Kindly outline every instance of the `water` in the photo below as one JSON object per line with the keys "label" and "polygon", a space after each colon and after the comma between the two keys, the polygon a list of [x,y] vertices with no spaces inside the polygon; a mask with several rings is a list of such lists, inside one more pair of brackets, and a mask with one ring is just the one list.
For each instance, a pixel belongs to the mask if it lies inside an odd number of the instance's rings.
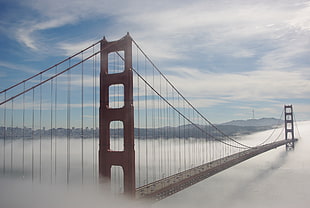
{"label": "water", "polygon": [[[300,122],[298,126],[302,138],[296,144],[295,150],[287,152],[283,146],[260,155],[233,167],[201,182],[153,205],[153,207],[209,207],[213,208],[222,207],[232,208],[236,207],[240,208],[247,207],[309,207],[310,201],[310,158],[309,154],[310,148],[310,122]],[[259,139],[262,133],[257,133],[249,136],[254,139]]]}

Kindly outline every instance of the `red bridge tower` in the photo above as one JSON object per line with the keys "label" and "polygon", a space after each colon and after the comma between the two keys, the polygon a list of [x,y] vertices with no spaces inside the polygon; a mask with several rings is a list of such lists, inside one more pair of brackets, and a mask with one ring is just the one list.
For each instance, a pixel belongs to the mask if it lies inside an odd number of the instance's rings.
{"label": "red bridge tower", "polygon": [[[101,50],[100,95],[99,124],[99,173],[103,180],[109,182],[111,179],[111,170],[112,166],[119,166],[123,169],[124,181],[124,193],[132,197],[135,197],[135,162],[134,139],[134,119],[133,96],[133,85],[132,62],[132,39],[129,34],[117,41],[107,42],[104,37],[101,43]],[[110,123],[113,121],[118,121],[123,123],[123,130],[124,146],[122,151],[112,151],[110,145]],[[114,85],[123,85],[123,93],[124,103],[122,107],[118,108],[112,108],[109,99],[109,87]],[[124,55],[124,70],[119,73],[111,73],[109,70],[109,60],[108,55],[113,52],[115,53],[122,52]]]}

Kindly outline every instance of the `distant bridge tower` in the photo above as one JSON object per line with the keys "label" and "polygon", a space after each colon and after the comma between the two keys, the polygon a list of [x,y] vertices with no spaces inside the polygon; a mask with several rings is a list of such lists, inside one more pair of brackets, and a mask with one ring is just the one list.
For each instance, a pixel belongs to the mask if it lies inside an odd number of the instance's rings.
{"label": "distant bridge tower", "polygon": [[285,140],[292,139],[292,142],[286,144],[286,147],[287,149],[294,148],[294,142],[295,140],[294,135],[294,131],[293,114],[293,109],[292,105],[286,105],[284,106],[285,120]]}
{"label": "distant bridge tower", "polygon": [[[134,139],[134,120],[133,97],[133,85],[132,62],[132,39],[128,33],[125,37],[117,41],[107,42],[104,37],[101,43],[101,56],[100,89],[99,129],[99,172],[104,181],[111,182],[111,174],[112,166],[118,166],[122,168],[124,177],[123,180],[124,194],[134,197],[135,193],[135,162]],[[110,124],[115,121],[123,123],[123,133],[124,145],[122,150],[112,150],[110,144]],[[124,70],[117,73],[112,73],[109,67],[109,53],[120,53],[124,54]],[[111,100],[108,99],[114,95],[109,95],[109,88],[118,85],[123,85],[123,95],[119,95],[123,98],[123,105],[116,108],[114,108]]]}

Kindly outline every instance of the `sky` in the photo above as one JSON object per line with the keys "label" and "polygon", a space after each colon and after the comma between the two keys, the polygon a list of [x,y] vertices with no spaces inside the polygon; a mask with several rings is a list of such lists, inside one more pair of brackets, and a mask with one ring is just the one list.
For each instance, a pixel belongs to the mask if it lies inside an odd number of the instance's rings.
{"label": "sky", "polygon": [[154,1],[142,0],[31,0],[0,0],[0,91],[60,61],[99,40],[104,36],[109,40],[119,39],[129,32],[133,38],[180,92],[210,120],[216,123],[232,120],[253,118],[253,109],[255,118],[270,117],[279,118],[284,104],[293,104],[297,120],[310,120],[310,1],[298,0],[244,0],[191,0]]}

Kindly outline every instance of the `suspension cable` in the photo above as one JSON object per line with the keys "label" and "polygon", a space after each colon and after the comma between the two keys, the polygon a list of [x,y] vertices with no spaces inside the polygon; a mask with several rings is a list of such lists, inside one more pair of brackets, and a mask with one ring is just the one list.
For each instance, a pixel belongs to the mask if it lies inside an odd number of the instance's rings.
{"label": "suspension cable", "polygon": [[[62,64],[67,61],[68,61],[82,53],[93,47],[102,41],[100,40],[88,47],[73,55],[65,59],[50,67],[30,77],[10,87],[1,91],[0,94],[1,94],[10,90],[30,80],[50,70]],[[1,102],[0,106],[2,104]]]}
{"label": "suspension cable", "polygon": [[[22,130],[23,128],[22,139],[22,175],[24,178],[25,172],[25,93],[23,96],[23,112],[22,121],[23,119],[22,123],[23,127]],[[25,84],[24,82],[23,89],[25,89]]]}
{"label": "suspension cable", "polygon": [[212,135],[207,132],[203,131],[205,130],[203,129],[196,124],[194,123],[187,117],[175,107],[165,98],[156,90],[134,69],[132,69],[139,77],[139,78],[143,80],[148,87],[150,88],[163,100],[172,108],[177,112],[186,120],[194,126],[201,131],[206,133],[207,135],[216,140],[222,143],[232,147],[246,149],[252,148],[250,146],[244,145],[242,144],[243,147],[239,147],[234,145],[232,145],[221,140]]}
{"label": "suspension cable", "polygon": [[[274,128],[271,134],[261,143],[255,146],[260,146],[265,144],[273,135],[275,132],[277,128]],[[283,116],[284,111],[283,109],[279,120],[276,126],[279,126],[280,124],[280,122]]]}
{"label": "suspension cable", "polygon": [[[54,181],[56,184],[57,180],[57,93],[58,95],[57,90],[58,81],[57,83],[57,76],[55,79],[55,99],[54,108],[55,112],[54,119],[55,122],[54,123],[55,132],[54,133],[55,140],[54,141],[54,153],[55,151],[54,160],[54,175],[55,179]],[[57,73],[58,67],[56,65],[55,70],[56,75]]]}
{"label": "suspension cable", "polygon": [[[39,111],[39,120],[40,124],[39,129],[40,127],[39,145],[39,181],[41,184],[42,174],[42,130],[41,126],[42,124],[42,84],[39,89],[40,98]],[[42,80],[42,73],[40,76],[40,83]]]}
{"label": "suspension cable", "polygon": [[296,127],[299,137],[301,138],[301,136],[297,123],[298,123],[296,119],[295,114],[293,114],[294,118],[294,123]]}
{"label": "suspension cable", "polygon": [[[57,73],[54,75],[37,84],[32,86],[25,90],[11,97],[4,100],[5,101],[0,102],[0,106],[1,105],[21,95],[26,93],[51,80],[54,79],[62,74],[63,74],[68,71],[85,62],[93,57],[97,55],[107,48],[112,46],[116,44],[116,42],[110,45],[105,47],[98,51],[92,54],[83,60],[76,63],[71,66],[71,63],[69,67],[62,71]],[[29,80],[45,72],[46,70],[41,72],[36,75],[29,78],[23,81],[18,84],[12,86],[2,91],[1,92],[0,94],[9,90],[24,82]],[[63,62],[68,61],[70,62],[71,58],[90,48],[89,46],[87,49],[85,49],[78,53],[73,56],[72,56],[53,66],[47,69],[49,70],[57,66],[61,63],[65,63]],[[93,46],[94,46],[99,43],[97,41],[97,43],[92,45]]]}
{"label": "suspension cable", "polygon": [[[71,126],[70,122],[71,118],[70,119],[71,114],[70,110],[71,106],[70,103],[71,105],[71,71],[69,70],[67,74],[67,118],[66,116],[67,122],[67,162],[66,160],[67,169],[66,173],[67,179],[67,184],[69,184],[70,174],[70,144],[71,130]],[[71,64],[71,63],[69,59],[69,69]]]}
{"label": "suspension cable", "polygon": [[[81,170],[81,179],[82,185],[84,182],[84,62],[82,62],[81,71]],[[84,56],[83,52],[81,53],[82,57],[82,61],[84,60]]]}
{"label": "suspension cable", "polygon": [[[5,175],[6,169],[6,147],[5,149],[6,144],[7,128],[6,123],[7,123],[6,121],[7,113],[6,109],[7,110],[6,104],[4,104],[3,122],[4,128],[3,143],[3,175]],[[6,99],[6,91],[4,94],[4,98]]]}
{"label": "suspension cable", "polygon": [[50,176],[51,174],[50,182],[52,185],[53,179],[53,106],[54,102],[53,97],[53,90],[54,86],[53,84],[53,80],[51,80],[50,93],[51,100],[50,105],[50,110],[51,108],[50,115]]}
{"label": "suspension cable", "polygon": [[186,102],[197,114],[201,116],[204,120],[221,134],[225,137],[242,146],[248,148],[253,148],[251,147],[243,144],[235,140],[229,136],[227,135],[219,129],[212,123],[203,115],[183,96],[176,88],[167,78],[158,68],[146,54],[135,41],[135,40],[132,39],[133,42],[136,46],[147,59],[153,66],[157,71],[169,84]]}
{"label": "suspension cable", "polygon": [[274,142],[278,141],[280,137],[283,133],[284,131],[284,126],[281,131],[274,141],[272,142]]}
{"label": "suspension cable", "polygon": [[[213,127],[219,132],[223,135],[229,139],[242,146],[244,147],[239,147],[225,142],[215,137],[207,132],[205,133],[209,136],[216,140],[221,142],[222,143],[232,147],[246,149],[252,148],[252,147],[241,143],[231,138],[225,134],[216,127],[201,114],[186,98],[182,95],[180,93],[159,70],[153,63],[146,55],[141,49],[138,45],[136,45],[145,56],[147,60],[149,60],[154,68],[161,74],[163,78],[167,81],[169,85],[173,87],[173,88],[185,101],[192,109]],[[175,107],[165,98],[153,87],[152,87],[150,83],[148,83],[146,79],[141,76],[138,72],[138,71],[133,68],[131,69],[137,74],[139,78],[143,80],[148,87],[150,88],[160,97],[172,108],[180,114],[185,119],[201,131],[204,132],[204,130],[196,124],[194,123],[189,119]],[[121,59],[126,60],[117,52],[116,52],[119,56]],[[132,39],[135,44],[136,44],[133,39]]]}

